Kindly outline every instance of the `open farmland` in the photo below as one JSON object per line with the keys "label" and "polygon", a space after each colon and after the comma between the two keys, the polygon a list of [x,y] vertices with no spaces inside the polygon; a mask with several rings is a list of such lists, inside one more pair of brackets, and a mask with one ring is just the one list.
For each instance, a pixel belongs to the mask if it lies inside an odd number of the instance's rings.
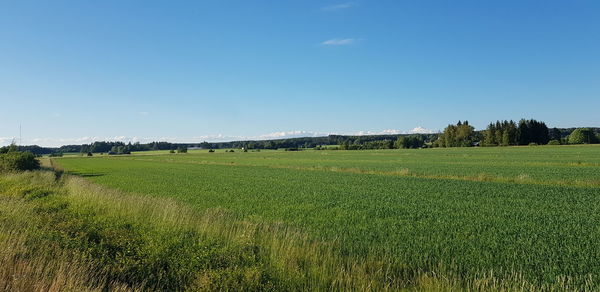
{"label": "open farmland", "polygon": [[[357,262],[371,261],[386,269],[386,278],[401,278],[407,286],[422,274],[433,274],[473,286],[478,280],[503,281],[519,286],[521,282],[536,287],[597,287],[600,274],[600,146],[545,147],[474,148],[362,151],[306,151],[294,152],[274,151],[226,153],[222,150],[212,153],[202,151],[186,154],[174,154],[63,158],[53,160],[68,172],[86,177],[90,181],[115,189],[142,196],[174,198],[201,213],[213,210],[227,210],[240,220],[277,225],[285,225],[306,235],[307,240],[335,247],[333,257],[345,257]],[[330,266],[322,269],[336,270],[342,267]]]}

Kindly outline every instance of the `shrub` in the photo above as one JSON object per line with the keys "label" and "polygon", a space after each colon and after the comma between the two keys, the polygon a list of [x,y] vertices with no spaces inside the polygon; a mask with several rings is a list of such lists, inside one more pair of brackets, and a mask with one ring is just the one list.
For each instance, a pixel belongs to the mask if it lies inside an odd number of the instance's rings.
{"label": "shrub", "polygon": [[172,149],[168,152],[172,154],[175,153],[176,153],[175,150]]}
{"label": "shrub", "polygon": [[532,142],[527,145],[531,146],[537,146],[538,144],[534,142]]}
{"label": "shrub", "polygon": [[40,165],[39,161],[36,159],[35,155],[29,152],[8,152],[10,153],[0,154],[0,172],[8,172],[23,171],[39,169]]}
{"label": "shrub", "polygon": [[207,152],[212,153],[216,152],[214,151],[216,150],[211,149]]}
{"label": "shrub", "polygon": [[181,146],[177,148],[177,153],[187,153],[188,149],[186,146]]}
{"label": "shrub", "polygon": [[550,140],[547,145],[561,145],[560,141],[556,140]]}
{"label": "shrub", "polygon": [[88,152],[87,155],[89,157],[93,156],[94,155],[90,152]]}
{"label": "shrub", "polygon": [[61,152],[52,152],[54,153],[50,153],[49,156],[50,157],[62,157],[63,155],[63,153]]}

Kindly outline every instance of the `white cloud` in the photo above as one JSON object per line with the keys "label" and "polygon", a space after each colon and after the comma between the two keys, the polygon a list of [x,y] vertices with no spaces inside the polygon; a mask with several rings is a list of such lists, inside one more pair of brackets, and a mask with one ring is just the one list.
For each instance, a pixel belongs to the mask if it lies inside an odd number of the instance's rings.
{"label": "white cloud", "polygon": [[415,133],[422,134],[430,134],[435,133],[435,131],[421,127],[422,126],[418,126],[409,131],[411,133],[417,134]]}
{"label": "white cloud", "polygon": [[201,136],[193,137],[193,140],[198,142],[205,141],[211,142],[222,141],[249,140],[259,140],[282,139],[288,138],[307,137],[311,137],[326,136],[331,133],[326,133],[307,131],[297,131],[286,131],[276,132],[253,136],[229,135],[218,134],[216,135],[205,135]]}
{"label": "white cloud", "polygon": [[391,135],[402,134],[406,133],[400,130],[392,129],[385,129],[387,130],[377,131],[360,131],[353,133],[348,134],[351,135],[362,136],[369,135]]}
{"label": "white cloud", "polygon": [[306,131],[288,131],[286,132],[276,132],[268,134],[260,135],[259,138],[262,139],[276,139],[283,138],[302,137],[311,137],[324,136],[328,135],[326,133],[322,133]]}
{"label": "white cloud", "polygon": [[358,6],[356,2],[344,2],[346,3],[342,3],[333,5],[326,6],[321,8],[322,11],[337,11],[346,9]]}
{"label": "white cloud", "polygon": [[380,131],[359,131],[354,133],[348,134],[351,135],[363,136],[366,135],[389,135],[410,134],[429,134],[436,133],[436,131],[428,129],[419,126],[417,127],[416,127],[411,130],[407,131],[395,129],[387,129]]}
{"label": "white cloud", "polygon": [[5,145],[7,145],[14,141],[16,141],[15,137],[0,137],[0,146]]}
{"label": "white cloud", "polygon": [[333,38],[335,39],[330,39],[322,42],[321,45],[328,46],[336,46],[351,45],[359,41],[359,39],[351,38]]}

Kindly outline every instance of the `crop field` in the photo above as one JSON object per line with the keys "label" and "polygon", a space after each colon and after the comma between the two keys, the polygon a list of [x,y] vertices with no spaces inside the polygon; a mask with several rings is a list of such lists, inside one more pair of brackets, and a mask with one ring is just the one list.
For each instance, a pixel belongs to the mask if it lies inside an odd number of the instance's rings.
{"label": "crop field", "polygon": [[[577,289],[600,287],[600,146],[541,146],[536,147],[455,148],[437,149],[351,151],[319,150],[294,151],[224,152],[195,151],[187,154],[150,153],[121,156],[68,157],[53,159],[53,164],[62,168],[68,173],[85,177],[88,181],[135,196],[173,199],[199,213],[220,210],[231,213],[238,220],[285,227],[305,235],[307,243],[332,247],[332,258],[348,258],[344,265],[369,262],[385,272],[365,270],[365,274],[383,273],[388,282],[403,281],[402,286],[410,286],[422,275],[433,275],[472,287],[492,285],[484,281],[503,283],[497,287],[523,287]],[[335,264],[320,263],[328,270],[346,269]]]}

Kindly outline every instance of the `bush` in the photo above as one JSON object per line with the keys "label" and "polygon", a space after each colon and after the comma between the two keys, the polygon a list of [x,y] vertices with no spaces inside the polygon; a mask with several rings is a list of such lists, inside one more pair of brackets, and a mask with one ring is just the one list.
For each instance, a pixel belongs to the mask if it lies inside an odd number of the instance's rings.
{"label": "bush", "polygon": [[87,155],[89,157],[93,156],[92,152],[88,152]]}
{"label": "bush", "polygon": [[538,144],[534,142],[532,142],[527,145],[531,146],[538,146]]}
{"label": "bush", "polygon": [[214,151],[216,150],[211,149],[207,152],[212,153],[216,152]]}
{"label": "bush", "polygon": [[560,141],[556,140],[550,140],[547,145],[561,145]]}
{"label": "bush", "polygon": [[172,154],[175,153],[176,153],[175,150],[172,149],[168,152]]}
{"label": "bush", "polygon": [[177,148],[177,153],[186,153],[188,152],[188,148],[185,146],[181,146]]}
{"label": "bush", "polygon": [[8,172],[23,171],[39,169],[40,165],[39,161],[36,159],[35,155],[29,152],[8,152],[10,153],[0,154],[0,172]]}
{"label": "bush", "polygon": [[63,155],[63,153],[61,152],[52,152],[54,153],[50,153],[49,156],[50,157],[62,157]]}

